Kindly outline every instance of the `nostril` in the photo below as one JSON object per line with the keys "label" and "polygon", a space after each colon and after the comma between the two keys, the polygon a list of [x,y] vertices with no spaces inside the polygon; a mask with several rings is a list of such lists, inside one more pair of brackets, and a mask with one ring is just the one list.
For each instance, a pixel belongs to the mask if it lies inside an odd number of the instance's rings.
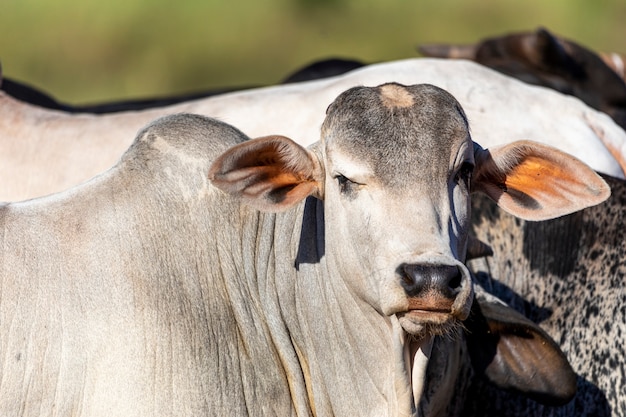
{"label": "nostril", "polygon": [[453,267],[453,271],[449,271],[451,272],[449,276],[448,287],[453,290],[455,290],[459,289],[462,285],[462,275],[458,268],[457,267]]}
{"label": "nostril", "polygon": [[463,284],[463,277],[460,272],[456,271],[458,272],[450,279],[450,282],[448,282],[448,286],[452,291],[456,292],[460,291]]}
{"label": "nostril", "polygon": [[428,284],[428,274],[425,274],[424,267],[420,265],[405,264],[400,267],[400,275],[402,279],[402,284],[404,288],[407,293],[413,295],[418,293],[424,289]]}
{"label": "nostril", "polygon": [[405,271],[401,274],[402,279],[404,284],[408,286],[413,284],[414,283],[414,279],[412,278],[410,274]]}
{"label": "nostril", "polygon": [[441,269],[438,281],[439,288],[442,294],[448,297],[453,298],[461,291],[463,282],[463,276],[459,268],[455,266],[446,266]]}
{"label": "nostril", "polygon": [[453,298],[461,291],[463,284],[463,275],[457,266],[446,265],[408,264],[403,264],[398,270],[401,279],[401,283],[406,292],[410,296],[417,296],[425,291],[435,290],[443,296],[447,298]]}

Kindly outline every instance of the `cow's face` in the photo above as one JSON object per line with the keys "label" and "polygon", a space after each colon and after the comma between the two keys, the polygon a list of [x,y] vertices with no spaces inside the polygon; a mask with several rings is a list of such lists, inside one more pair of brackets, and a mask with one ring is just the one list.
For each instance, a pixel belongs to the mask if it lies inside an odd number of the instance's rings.
{"label": "cow's face", "polygon": [[377,88],[358,87],[345,92],[329,107],[322,131],[322,156],[325,169],[324,191],[327,252],[341,268],[341,273],[364,298],[386,315],[397,314],[404,329],[413,334],[438,332],[467,317],[472,299],[472,285],[464,261],[469,225],[470,181],[474,166],[474,149],[466,119],[457,101],[447,92],[429,85],[406,87],[394,84],[388,84]]}
{"label": "cow's face", "polygon": [[351,290],[385,315],[396,315],[405,331],[414,335],[434,334],[450,328],[468,316],[472,297],[472,284],[463,262],[468,238],[470,189],[484,192],[510,213],[526,219],[537,220],[560,216],[604,200],[610,195],[607,184],[583,163],[555,149],[531,142],[516,142],[487,152],[471,141],[467,121],[459,103],[445,91],[429,85],[402,86],[395,83],[376,87],[357,87],[344,92],[330,105],[322,130],[322,142],[309,151],[286,138],[277,136],[256,139],[233,147],[216,160],[208,174],[214,185],[258,209],[268,211],[286,210],[311,195],[324,200],[327,264],[343,278]]}

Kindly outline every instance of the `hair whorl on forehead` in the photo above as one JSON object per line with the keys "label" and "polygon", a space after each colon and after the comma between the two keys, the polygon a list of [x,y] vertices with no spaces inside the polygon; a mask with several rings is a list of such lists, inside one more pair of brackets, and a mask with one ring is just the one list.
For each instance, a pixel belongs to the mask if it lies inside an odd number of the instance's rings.
{"label": "hair whorl on forehead", "polygon": [[393,83],[395,84],[386,84],[379,87],[380,96],[382,104],[389,109],[410,107],[415,104],[414,98],[406,87]]}

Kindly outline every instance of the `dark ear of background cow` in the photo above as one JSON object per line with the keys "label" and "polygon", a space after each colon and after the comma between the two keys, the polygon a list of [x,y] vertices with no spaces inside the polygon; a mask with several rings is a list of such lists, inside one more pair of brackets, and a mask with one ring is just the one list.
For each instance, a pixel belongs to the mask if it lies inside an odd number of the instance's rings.
{"label": "dark ear of background cow", "polygon": [[489,256],[492,256],[494,252],[490,245],[478,239],[474,236],[470,235],[468,238],[468,242],[466,254],[466,261],[473,259]]}
{"label": "dark ear of background cow", "polygon": [[517,391],[540,403],[548,405],[564,405],[572,399],[576,392],[576,376],[567,359],[556,343],[542,330],[535,324],[504,304],[488,302],[477,295],[469,317],[465,322],[468,348],[474,370],[479,375],[483,375],[497,386],[504,389]]}
{"label": "dark ear of background cow", "polygon": [[[546,83],[553,88],[569,94],[574,92],[568,91],[568,83],[583,81],[586,76],[586,71],[583,65],[594,54],[575,44],[566,43],[555,36],[543,27],[534,32],[515,34],[484,40],[477,46],[474,59],[480,63],[529,83],[538,84]],[[556,75],[564,79],[560,82],[552,77]],[[554,81],[554,85],[549,84]]]}

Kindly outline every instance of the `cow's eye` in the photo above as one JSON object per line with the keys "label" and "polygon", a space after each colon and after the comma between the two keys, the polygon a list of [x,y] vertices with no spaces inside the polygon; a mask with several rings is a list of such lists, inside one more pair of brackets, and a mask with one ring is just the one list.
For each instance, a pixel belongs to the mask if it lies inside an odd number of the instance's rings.
{"label": "cow's eye", "polygon": [[356,189],[357,183],[349,179],[343,175],[338,173],[335,177],[338,183],[340,192],[344,194],[349,194],[353,193]]}
{"label": "cow's eye", "polygon": [[469,186],[474,169],[474,165],[469,162],[464,162],[461,166],[457,173],[454,180],[458,183],[462,183],[469,187]]}

